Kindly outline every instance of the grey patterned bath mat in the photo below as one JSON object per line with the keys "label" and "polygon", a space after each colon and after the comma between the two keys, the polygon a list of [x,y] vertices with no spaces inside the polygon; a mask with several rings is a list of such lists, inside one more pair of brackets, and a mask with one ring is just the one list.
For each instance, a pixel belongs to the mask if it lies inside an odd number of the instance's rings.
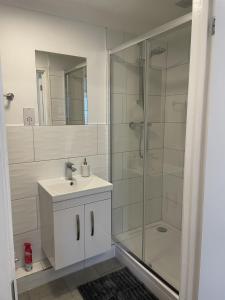
{"label": "grey patterned bath mat", "polygon": [[137,280],[127,268],[124,268],[120,270],[107,275],[103,277],[83,285],[78,288],[81,294],[85,300],[160,300],[154,296],[151,292],[147,290],[143,284]]}

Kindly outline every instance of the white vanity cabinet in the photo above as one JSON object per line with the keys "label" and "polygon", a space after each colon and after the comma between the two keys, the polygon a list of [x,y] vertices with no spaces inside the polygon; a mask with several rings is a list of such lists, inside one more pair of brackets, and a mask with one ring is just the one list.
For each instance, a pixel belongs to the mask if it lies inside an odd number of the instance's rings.
{"label": "white vanity cabinet", "polygon": [[85,242],[84,231],[85,227],[84,218],[84,206],[80,206],[54,212],[54,252],[55,250],[54,265],[55,269],[60,269],[80,261],[84,260],[85,256],[84,249]]}
{"label": "white vanity cabinet", "polygon": [[89,258],[105,251],[109,250],[111,246],[111,199],[92,203],[85,205],[85,258]]}
{"label": "white vanity cabinet", "polygon": [[[111,248],[111,192],[112,186],[109,182],[104,189],[96,189],[95,192],[90,190],[88,192],[79,194],[73,193],[67,194],[66,199],[64,194],[60,198],[59,193],[55,194],[51,193],[46,184],[45,186],[46,181],[41,181],[39,185],[40,211],[41,229],[42,247],[52,266],[57,270],[76,263],[83,260],[97,255],[103,253]],[[77,195],[79,197],[73,197]]]}

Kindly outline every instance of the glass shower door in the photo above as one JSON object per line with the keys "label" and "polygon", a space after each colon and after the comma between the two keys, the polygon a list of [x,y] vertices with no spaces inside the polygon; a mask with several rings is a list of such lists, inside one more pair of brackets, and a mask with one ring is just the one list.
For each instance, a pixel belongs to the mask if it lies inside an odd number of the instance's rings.
{"label": "glass shower door", "polygon": [[155,37],[111,54],[111,166],[113,187],[112,208],[112,229],[113,239],[135,255],[159,277],[169,284],[174,290],[179,290],[181,237],[182,231],[183,174],[185,145],[187,96],[188,89],[191,28],[190,23],[175,28]]}
{"label": "glass shower door", "polygon": [[188,90],[189,60],[191,30],[190,23],[176,28],[147,41],[146,103],[145,108],[145,133],[146,141],[145,152],[145,198],[144,205],[145,217],[144,250],[143,261],[162,278],[178,291],[179,289],[180,267],[180,256],[182,221],[183,183],[184,154],[185,148],[186,120],[187,94]]}
{"label": "glass shower door", "polygon": [[142,260],[143,228],[143,162],[144,156],[143,152],[144,138],[144,71],[145,67],[144,50],[144,43],[140,43],[111,55],[111,155],[111,163],[112,181],[114,186],[113,190],[112,205],[112,231],[113,239],[124,246],[126,249],[134,254]]}

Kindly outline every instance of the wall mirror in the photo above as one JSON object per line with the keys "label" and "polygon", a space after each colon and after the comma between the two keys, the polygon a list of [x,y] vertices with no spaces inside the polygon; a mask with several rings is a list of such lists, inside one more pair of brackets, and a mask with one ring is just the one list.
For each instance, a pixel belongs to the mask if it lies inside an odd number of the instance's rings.
{"label": "wall mirror", "polygon": [[87,61],[85,57],[72,56],[47,52],[41,51],[35,51],[36,74],[37,94],[39,125],[83,125],[88,123],[88,108],[87,85]]}

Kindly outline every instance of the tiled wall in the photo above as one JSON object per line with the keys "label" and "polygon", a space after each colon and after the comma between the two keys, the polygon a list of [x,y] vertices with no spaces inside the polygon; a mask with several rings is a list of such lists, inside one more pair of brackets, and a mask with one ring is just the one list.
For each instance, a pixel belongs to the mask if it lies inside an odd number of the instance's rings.
{"label": "tiled wall", "polygon": [[108,140],[107,142],[108,129],[107,125],[78,125],[74,126],[37,126],[33,127],[11,126],[7,127],[9,163],[13,219],[14,241],[15,245],[16,257],[22,259],[23,253],[23,243],[26,241],[31,241],[33,245],[34,262],[42,258],[43,254],[41,250],[39,213],[39,204],[37,184],[37,180],[65,176],[65,163],[68,159],[74,163],[79,172],[80,166],[84,156],[86,156],[93,173],[103,178],[108,179]]}

